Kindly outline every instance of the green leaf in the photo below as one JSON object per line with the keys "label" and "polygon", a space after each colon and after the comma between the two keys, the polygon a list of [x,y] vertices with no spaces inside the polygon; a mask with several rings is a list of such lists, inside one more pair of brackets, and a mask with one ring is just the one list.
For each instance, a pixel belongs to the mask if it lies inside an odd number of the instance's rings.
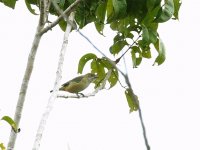
{"label": "green leaf", "polygon": [[115,86],[118,80],[118,73],[117,69],[113,68],[115,69],[112,69],[111,75],[109,79],[108,80],[110,85],[109,89]]}
{"label": "green leaf", "polygon": [[105,2],[101,2],[97,8],[96,10],[96,14],[95,12],[97,19],[97,21],[95,21],[95,26],[97,30],[100,34],[103,34],[104,24],[106,12],[106,6],[107,6]]}
{"label": "green leaf", "polygon": [[96,59],[98,57],[96,55],[92,53],[89,53],[81,57],[80,61],[79,59],[78,69],[78,73],[82,73],[83,69],[84,68],[86,63],[90,60],[92,59]]}
{"label": "green leaf", "polygon": [[110,63],[111,62],[106,59],[107,58],[102,58],[101,61],[102,67],[103,65],[106,69],[107,67],[107,71],[108,70],[112,69],[111,75],[108,80],[110,85],[109,89],[116,85],[116,84],[118,80],[118,72],[117,68],[116,68]]}
{"label": "green leaf", "polygon": [[160,4],[161,0],[147,0],[146,4],[148,11],[150,11]]}
{"label": "green leaf", "polygon": [[154,46],[158,53],[158,56],[157,56],[153,65],[157,64],[160,65],[164,62],[166,58],[165,53],[165,48],[164,44],[160,38],[159,39],[154,45]]}
{"label": "green leaf", "polygon": [[140,64],[142,60],[142,55],[139,47],[135,46],[134,45],[131,49],[131,53],[133,66],[134,68],[140,65]]}
{"label": "green leaf", "polygon": [[125,94],[128,104],[129,108],[130,108],[129,112],[131,113],[131,112],[139,110],[138,109],[138,103],[137,105],[138,100],[137,96],[133,94],[134,93],[130,90],[132,89],[127,89],[125,90]]}
{"label": "green leaf", "polygon": [[111,22],[115,20],[119,19],[125,16],[126,15],[127,5],[126,0],[112,0],[112,7],[111,4],[110,0],[108,0],[109,7],[109,11],[107,12],[109,12],[107,16],[107,22]]}
{"label": "green leaf", "polygon": [[158,34],[157,33],[158,23],[151,23],[148,27],[149,38],[149,42],[152,43],[156,43],[157,41]]}
{"label": "green leaf", "polygon": [[180,7],[182,3],[181,0],[174,0],[174,15],[175,19],[179,19],[178,14]]}
{"label": "green leaf", "polygon": [[61,30],[65,32],[67,24],[65,20],[63,19],[61,19],[60,23],[59,21],[59,25],[61,29]]}
{"label": "green leaf", "polygon": [[146,26],[144,25],[142,25],[142,37],[145,42],[148,42],[149,40],[149,32]]}
{"label": "green leaf", "polygon": [[4,4],[5,5],[13,9],[15,8],[16,0],[2,0],[2,1]]}
{"label": "green leaf", "polygon": [[138,41],[139,46],[142,51],[142,56],[145,58],[151,58],[151,53],[150,49],[149,42],[143,41],[145,40],[142,40]]}
{"label": "green leaf", "polygon": [[174,13],[174,4],[173,0],[165,0],[165,4],[164,5],[160,10],[158,13],[158,14],[155,20],[156,22],[161,23],[168,21],[173,15]]}
{"label": "green leaf", "polygon": [[3,143],[0,143],[0,146],[1,150],[6,150],[6,149]]}
{"label": "green leaf", "polygon": [[97,73],[98,79],[96,80],[96,84],[98,82],[105,77],[105,74],[104,65],[101,64],[101,59],[97,58],[98,59],[93,59],[93,61],[91,63],[91,72],[93,73]]}
{"label": "green leaf", "polygon": [[7,122],[17,134],[18,131],[18,128],[16,124],[13,119],[8,116],[5,116],[0,119],[3,120]]}
{"label": "green leaf", "polygon": [[119,41],[115,43],[110,47],[110,53],[113,54],[117,54],[123,49],[126,44],[127,46],[127,42],[125,41]]}
{"label": "green leaf", "polygon": [[34,11],[36,10],[31,7],[31,2],[30,4],[28,0],[25,0],[25,2],[26,6],[31,13],[35,15],[39,15]]}

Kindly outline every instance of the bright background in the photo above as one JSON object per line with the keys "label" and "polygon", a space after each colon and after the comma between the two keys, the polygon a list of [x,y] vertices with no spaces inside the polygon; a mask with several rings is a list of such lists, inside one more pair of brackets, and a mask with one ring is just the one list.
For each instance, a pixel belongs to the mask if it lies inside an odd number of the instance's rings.
{"label": "bright background", "polygon": [[[130,71],[133,87],[140,100],[142,110],[150,145],[153,150],[167,150],[171,149],[192,150],[199,150],[200,128],[199,90],[200,84],[200,75],[199,68],[200,62],[199,37],[200,33],[199,29],[200,25],[199,21],[200,15],[199,10],[200,2],[197,0],[189,0],[183,2],[180,12],[180,21],[173,21],[160,25],[159,32],[166,46],[167,52],[167,58],[164,64],[160,66],[152,66],[154,60],[145,60],[139,68]],[[129,109],[124,94],[123,88],[119,85],[111,90],[104,90],[100,92],[94,97],[83,99],[57,99],[53,110],[48,120],[41,146],[41,150],[52,149],[64,149],[68,150],[68,146],[72,150],[144,150],[145,148],[142,132],[138,116],[138,112],[129,113]],[[1,93],[0,106],[0,117],[6,115],[13,116],[21,83],[30,49],[36,28],[38,16],[34,16],[28,12],[23,1],[18,1],[15,10],[9,9],[0,3],[0,48],[1,52],[0,59],[0,67],[1,71],[0,80],[0,89]],[[49,92],[53,86],[55,78],[58,59],[63,37],[63,32],[57,27],[43,36],[39,47],[33,72],[29,86],[22,118],[20,125],[21,131],[18,136],[16,150],[31,149],[32,147],[38,125],[50,94]],[[100,56],[90,44],[77,33],[73,32],[70,36],[69,43],[65,59],[63,74],[63,83],[77,75],[77,67],[79,58],[85,53],[92,52]],[[106,37],[99,36],[92,25],[88,25],[82,32],[86,35],[94,42],[97,47],[106,52],[112,43],[112,36],[109,30],[105,30]],[[10,127],[4,122],[0,122],[0,141],[6,144],[10,133]],[[91,92],[92,88],[85,90]],[[87,68],[84,73],[88,72]]]}

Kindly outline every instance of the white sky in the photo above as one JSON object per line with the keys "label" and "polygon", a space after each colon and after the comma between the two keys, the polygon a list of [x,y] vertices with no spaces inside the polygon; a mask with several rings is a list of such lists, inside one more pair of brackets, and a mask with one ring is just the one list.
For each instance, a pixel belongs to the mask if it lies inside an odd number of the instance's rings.
{"label": "white sky", "polygon": [[[167,59],[163,65],[152,67],[154,59],[144,61],[138,69],[130,70],[133,86],[136,93],[139,97],[147,130],[148,139],[152,149],[157,150],[181,149],[182,150],[199,150],[200,126],[199,91],[200,79],[199,66],[200,62],[199,57],[199,37],[200,33],[199,29],[200,23],[198,22],[200,17],[199,9],[200,3],[198,0],[191,0],[189,1],[184,1],[181,8],[179,21],[173,21],[160,25],[159,32],[166,46],[167,52]],[[109,91],[105,90],[100,92],[94,97],[86,99],[58,99],[55,104],[53,111],[50,115],[41,146],[41,150],[52,149],[67,149],[69,144],[71,150],[144,150],[145,148],[137,111],[130,114],[122,89],[119,85]],[[6,115],[13,116],[23,75],[25,68],[28,55],[36,28],[38,17],[30,14],[25,8],[23,0],[18,2],[14,11],[0,4],[0,51],[1,49],[0,62],[1,73],[0,84],[1,97],[0,104],[0,116]],[[20,125],[21,131],[18,136],[16,150],[31,149],[32,147],[38,125],[50,94],[49,92],[53,86],[56,72],[58,57],[62,42],[63,34],[58,27],[44,35],[40,43],[34,68],[28,91],[22,118]],[[78,33],[74,32],[70,35],[68,50],[66,54],[63,73],[63,82],[77,75],[77,66],[79,58],[85,53],[92,52],[100,56]],[[92,24],[83,31],[101,50],[107,51],[112,42],[112,38],[109,31],[105,31],[106,38],[97,34]],[[6,144],[8,140],[10,129],[6,123],[1,122],[0,127],[0,141]]]}

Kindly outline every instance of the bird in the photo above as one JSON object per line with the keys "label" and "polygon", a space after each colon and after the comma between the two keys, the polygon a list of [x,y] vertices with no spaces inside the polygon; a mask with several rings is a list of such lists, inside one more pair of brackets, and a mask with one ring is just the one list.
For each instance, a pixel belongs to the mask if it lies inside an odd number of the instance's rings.
{"label": "bird", "polygon": [[[60,86],[59,91],[66,91],[72,93],[74,93],[78,95],[79,94],[84,95],[81,93],[80,92],[86,89],[90,84],[91,83],[96,79],[98,78],[97,75],[96,75],[92,73],[87,73],[87,74],[76,77],[61,85],[61,88]],[[51,92],[54,90],[49,91]]]}

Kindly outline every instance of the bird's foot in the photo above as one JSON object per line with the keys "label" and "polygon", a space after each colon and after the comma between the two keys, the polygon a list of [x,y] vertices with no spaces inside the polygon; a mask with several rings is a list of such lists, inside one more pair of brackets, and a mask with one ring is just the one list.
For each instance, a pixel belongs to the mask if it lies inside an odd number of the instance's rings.
{"label": "bird's foot", "polygon": [[82,93],[76,93],[76,94],[78,98],[84,97],[86,96]]}

